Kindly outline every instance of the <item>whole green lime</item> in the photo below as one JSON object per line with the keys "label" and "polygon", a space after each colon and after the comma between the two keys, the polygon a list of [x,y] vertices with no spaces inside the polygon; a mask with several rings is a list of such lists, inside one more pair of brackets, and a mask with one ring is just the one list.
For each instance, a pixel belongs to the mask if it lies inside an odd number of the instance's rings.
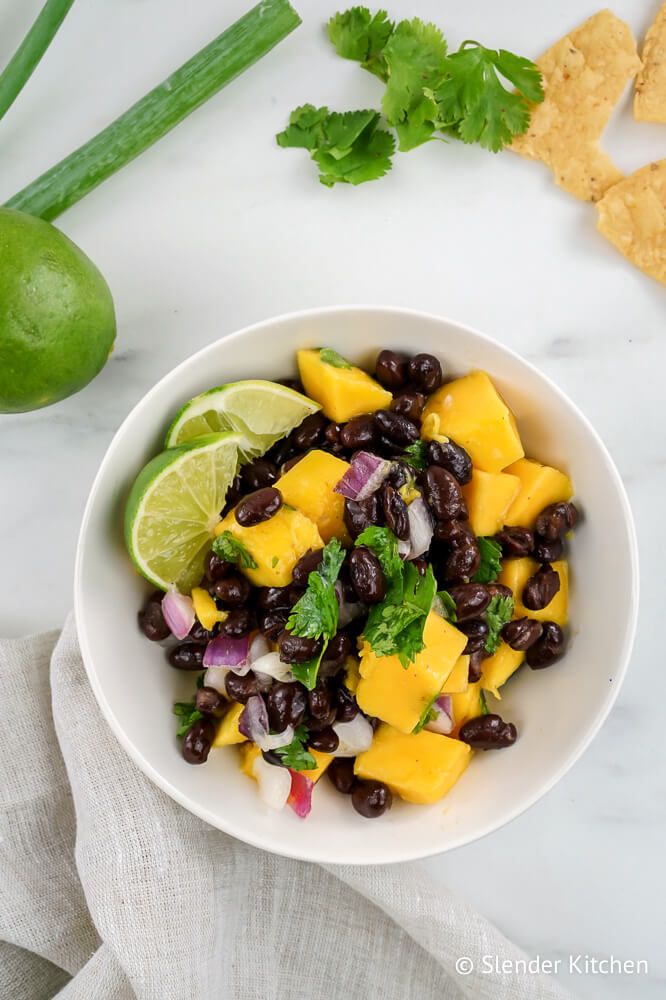
{"label": "whole green lime", "polygon": [[107,360],[114,343],[116,328],[114,306],[110,290],[98,269],[76,245],[51,224],[18,211],[0,207],[0,412],[22,412],[46,406],[77,392],[96,376]]}

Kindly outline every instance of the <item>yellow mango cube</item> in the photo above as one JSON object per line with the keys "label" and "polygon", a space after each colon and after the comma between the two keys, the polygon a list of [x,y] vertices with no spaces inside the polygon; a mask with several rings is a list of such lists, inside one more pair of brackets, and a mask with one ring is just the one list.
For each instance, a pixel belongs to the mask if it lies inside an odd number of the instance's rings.
{"label": "yellow mango cube", "polygon": [[334,758],[332,754],[320,752],[310,748],[309,751],[316,761],[316,767],[312,769],[302,771],[303,776],[309,778],[314,784],[318,781],[324,773]]}
{"label": "yellow mango cube", "polygon": [[219,724],[215,738],[212,744],[214,748],[222,747],[245,742],[247,738],[238,730],[238,722],[241,714],[244,708],[243,704],[232,702],[226,713]]}
{"label": "yellow mango cube", "polygon": [[463,654],[458,659],[441,690],[440,694],[451,694],[465,691],[468,685],[468,680],[470,656]]}
{"label": "yellow mango cube", "polygon": [[509,587],[513,591],[515,600],[514,611],[514,619],[526,616],[541,621],[552,621],[563,627],[568,621],[568,563],[564,560],[553,562],[551,567],[558,573],[560,580],[560,590],[544,609],[537,611],[528,610],[522,603],[522,592],[527,580],[540,568],[540,564],[529,558],[504,560],[499,582]]}
{"label": "yellow mango cube", "polygon": [[240,749],[241,761],[241,771],[249,777],[256,780],[253,768],[255,761],[261,754],[260,748],[254,743],[250,742],[246,742]]}
{"label": "yellow mango cube", "polygon": [[516,671],[524,661],[525,657],[524,651],[513,650],[508,644],[501,642],[495,654],[488,658],[483,660],[482,665],[481,687],[501,700],[499,689]]}
{"label": "yellow mango cube", "polygon": [[[522,457],[524,453],[513,414],[500,396],[487,373],[482,371],[474,371],[468,375],[444,385],[430,397],[423,413],[423,437],[434,436],[434,429],[452,439],[467,450],[475,468],[492,473],[498,473]],[[437,417],[436,421],[429,419],[433,415]]]}
{"label": "yellow mango cube", "polygon": [[250,527],[244,527],[238,524],[232,509],[214,530],[216,536],[228,531],[245,546],[257,564],[255,569],[241,569],[242,573],[256,586],[281,587],[291,583],[293,569],[300,558],[310,550],[323,548],[323,542],[315,523],[302,513],[288,506],[283,506],[271,519]]}
{"label": "yellow mango cube", "polygon": [[282,494],[284,502],[302,512],[316,524],[322,540],[326,543],[334,536],[347,545],[351,542],[344,521],[344,496],[334,492],[334,488],[350,467],[349,463],[335,456],[320,450],[313,450],[307,454],[274,484]]}
{"label": "yellow mango cube", "polygon": [[384,723],[378,728],[370,748],[355,759],[354,772],[359,778],[382,781],[387,784],[391,791],[407,801],[422,804],[434,803],[443,797],[453,786],[463,773],[471,758],[471,750],[468,745],[458,740],[424,730],[416,734],[406,734]]}
{"label": "yellow mango cube", "polygon": [[516,476],[505,473],[490,473],[474,468],[471,481],[461,489],[467,505],[471,529],[478,536],[492,536],[504,526],[507,512],[520,491],[521,480]]}
{"label": "yellow mango cube", "polygon": [[545,507],[553,503],[569,500],[573,494],[573,486],[569,477],[555,468],[541,464],[533,460],[523,458],[509,466],[506,471],[520,480],[520,489],[506,515],[505,521],[506,525],[533,528],[537,517]]}
{"label": "yellow mango cube", "polygon": [[191,593],[195,614],[198,620],[205,630],[211,631],[217,622],[222,622],[226,619],[228,612],[219,610],[212,597],[205,589],[198,587],[194,587]]}
{"label": "yellow mango cube", "polygon": [[349,655],[345,660],[344,685],[352,694],[356,693],[360,679],[359,664],[358,657]]}
{"label": "yellow mango cube", "polygon": [[431,611],[426,620],[424,630],[424,648],[407,667],[403,667],[398,656],[378,657],[366,642],[362,649],[360,663],[360,679],[356,693],[357,703],[366,714],[379,718],[405,733],[411,733],[427,706],[439,693],[462,653],[467,641],[466,637],[447,621]]}
{"label": "yellow mango cube", "polygon": [[471,718],[475,718],[482,714],[481,695],[481,681],[468,685],[467,689],[460,693],[455,693],[451,695],[452,708],[454,724],[454,728],[453,732],[457,733],[462,725]]}
{"label": "yellow mango cube", "polygon": [[393,395],[361,369],[353,366],[346,368],[337,367],[322,361],[320,350],[298,350],[297,357],[300,376],[307,395],[321,404],[323,412],[328,418],[337,422],[345,422],[356,416],[390,407]]}

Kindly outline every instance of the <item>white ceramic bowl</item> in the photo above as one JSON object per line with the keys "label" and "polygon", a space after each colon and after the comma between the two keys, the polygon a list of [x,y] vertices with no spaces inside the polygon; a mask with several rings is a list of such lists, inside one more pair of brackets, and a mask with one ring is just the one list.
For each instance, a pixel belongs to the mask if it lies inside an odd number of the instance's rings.
{"label": "white ceramic bowl", "polygon": [[[306,860],[368,864],[408,860],[435,854],[468,843],[500,827],[538,800],[565,774],[596,734],[615,700],[628,663],[634,635],[638,598],[637,550],[631,513],[621,480],[606,449],[583,415],[546,377],[510,351],[477,332],[441,318],[398,309],[349,307],[308,311],[263,322],[210,345],[180,365],[156,385],[131,412],[113,439],[92,488],[79,539],[75,586],[76,615],[84,660],[95,695],[113,731],[135,762],[166,793],[211,824],[257,847]],[[500,714],[517,724],[519,739],[510,750],[476,755],[464,776],[446,798],[431,807],[395,802],[391,812],[375,822],[362,819],[325,779],[316,787],[311,815],[303,822],[288,808],[276,814],[259,801],[254,783],[240,773],[235,750],[214,751],[205,766],[191,767],[180,758],[171,703],[191,693],[194,677],[169,668],[161,646],[147,642],[138,629],[136,616],[147,586],[132,569],[122,541],[122,510],[127,491],[138,471],[159,449],[171,417],[184,401],[208,387],[244,377],[280,378],[292,374],[297,347],[330,345],[355,362],[370,364],[381,347],[436,353],[448,373],[461,374],[474,367],[488,370],[514,411],[527,453],[571,473],[584,518],[571,547],[572,576],[571,637],[566,659],[546,671],[521,670],[506,688]]]}

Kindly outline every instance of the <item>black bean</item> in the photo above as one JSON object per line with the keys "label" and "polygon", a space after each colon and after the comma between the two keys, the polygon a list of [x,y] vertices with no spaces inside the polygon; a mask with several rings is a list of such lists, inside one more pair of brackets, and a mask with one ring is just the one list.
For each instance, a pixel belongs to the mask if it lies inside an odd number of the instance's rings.
{"label": "black bean", "polygon": [[562,656],[565,650],[565,638],[562,629],[554,622],[548,621],[543,623],[543,630],[540,638],[531,648],[527,650],[526,657],[527,662],[532,669],[542,669],[548,667]]}
{"label": "black bean", "polygon": [[414,443],[419,439],[419,428],[413,421],[397,413],[386,410],[380,410],[375,413],[375,426],[383,437],[387,438],[390,443],[399,446],[404,447]]}
{"label": "black bean", "polygon": [[206,630],[200,623],[196,620],[187,638],[193,642],[206,644],[214,638],[218,630],[216,625],[213,630]]}
{"label": "black bean", "polygon": [[386,582],[380,562],[374,552],[365,546],[360,546],[352,551],[348,561],[352,585],[359,599],[366,604],[376,604],[384,599],[386,592]]}
{"label": "black bean", "polygon": [[469,654],[470,656],[468,671],[468,683],[475,683],[480,680],[482,672],[482,665],[485,650],[480,650]]}
{"label": "black bean", "polygon": [[355,698],[352,693],[343,687],[339,687],[335,692],[333,701],[336,708],[336,717],[338,722],[348,722],[355,718],[359,710]]}
{"label": "black bean", "polygon": [[441,386],[443,378],[442,368],[438,359],[430,354],[422,353],[414,356],[409,363],[408,370],[409,378],[419,389],[428,394],[432,393]]}
{"label": "black bean", "polygon": [[216,732],[216,725],[210,717],[204,717],[194,722],[183,738],[181,749],[182,756],[187,763],[194,765],[202,764],[207,760]]}
{"label": "black bean", "polygon": [[225,620],[220,627],[220,634],[230,638],[240,638],[249,632],[252,624],[252,616],[247,608],[238,607],[231,610]]}
{"label": "black bean", "polygon": [[386,526],[395,534],[398,539],[407,540],[410,534],[409,518],[407,505],[396,489],[389,484],[385,484],[381,491],[381,500]]}
{"label": "black bean", "polygon": [[560,580],[559,575],[549,564],[545,564],[526,581],[522,594],[522,604],[531,611],[540,611],[548,606],[560,589]]}
{"label": "black bean", "polygon": [[383,515],[377,494],[373,494],[365,500],[359,501],[345,500],[344,511],[344,521],[351,538],[355,539],[369,526],[382,524]]}
{"label": "black bean", "polygon": [[533,555],[535,560],[542,563],[548,563],[556,561],[562,558],[564,547],[563,539],[559,538],[552,541],[547,541],[540,536],[536,536]]}
{"label": "black bean", "polygon": [[376,433],[373,414],[359,416],[354,418],[341,427],[340,434],[340,441],[345,448],[354,450],[359,449],[363,449],[373,444],[376,438]]}
{"label": "black bean", "polygon": [[487,714],[468,720],[460,729],[459,738],[476,750],[489,750],[507,747],[515,743],[517,736],[515,724],[504,722],[498,714]]}
{"label": "black bean", "polygon": [[340,437],[342,426],[341,424],[333,421],[331,421],[327,426],[324,433],[325,442],[330,446],[334,447],[338,446],[342,447],[342,443]]}
{"label": "black bean", "polygon": [[454,546],[463,546],[476,541],[476,537],[470,529],[468,523],[454,520],[437,522],[434,528],[434,537],[438,540]]}
{"label": "black bean", "polygon": [[285,474],[298,464],[309,452],[302,452],[304,453],[299,453],[290,458],[281,465],[280,470],[280,474],[283,475]]}
{"label": "black bean", "polygon": [[190,642],[182,642],[172,647],[167,654],[168,659],[172,666],[180,670],[195,671],[199,671],[203,669],[202,665],[204,649],[202,645]]}
{"label": "black bean", "polygon": [[467,515],[467,508],[459,484],[455,478],[448,470],[436,465],[431,465],[426,470],[423,483],[424,496],[437,521],[456,520],[465,519]]}
{"label": "black bean", "polygon": [[266,703],[271,731],[281,732],[289,725],[296,727],[303,721],[307,707],[307,699],[304,689],[300,684],[293,682],[278,682],[272,686],[266,697]]}
{"label": "black bean", "polygon": [[446,580],[455,583],[469,581],[479,568],[480,564],[480,551],[476,539],[469,539],[452,547],[449,554],[444,562],[443,569]]}
{"label": "black bean", "polygon": [[243,489],[240,475],[236,475],[227,491],[225,498],[225,503],[221,513],[222,517],[233,508],[243,494]]}
{"label": "black bean", "polygon": [[269,764],[275,766],[283,767],[287,766],[282,756],[274,750],[263,750],[262,755],[263,759]]}
{"label": "black bean", "polygon": [[274,610],[278,608],[289,608],[291,605],[289,601],[289,587],[260,587],[256,592],[256,598],[257,606],[263,610]]}
{"label": "black bean", "polygon": [[207,580],[213,583],[232,572],[235,568],[233,564],[223,559],[211,550],[208,553],[205,560],[205,573]]}
{"label": "black bean", "polygon": [[270,459],[281,470],[285,462],[292,457],[297,450],[294,446],[292,441],[291,434],[276,443],[267,454]]}
{"label": "black bean", "polygon": [[353,788],[356,780],[354,773],[354,762],[353,758],[335,758],[330,764],[326,772],[329,779],[338,792],[345,794],[351,794]]}
{"label": "black bean", "polygon": [[408,482],[409,476],[406,465],[402,462],[398,461],[394,461],[391,466],[386,481],[390,485],[397,489],[399,489]]}
{"label": "black bean", "polygon": [[242,676],[230,671],[225,678],[225,687],[228,695],[231,700],[245,705],[251,696],[258,694],[258,686],[256,677],[252,671]]}
{"label": "black bean", "polygon": [[523,651],[528,649],[536,643],[541,636],[543,629],[542,623],[536,620],[527,617],[523,617],[509,622],[503,626],[501,634],[505,642],[513,649],[517,651]]}
{"label": "black bean", "polygon": [[487,623],[483,619],[477,618],[457,623],[456,627],[464,634],[468,637],[467,645],[463,651],[464,654],[469,654],[483,650],[489,631]]}
{"label": "black bean", "polygon": [[495,535],[495,540],[500,544],[503,556],[509,558],[523,558],[529,556],[532,552],[534,548],[534,535],[529,529],[518,527],[505,527]]}
{"label": "black bean", "polygon": [[449,592],[456,606],[456,615],[459,622],[472,618],[476,618],[482,615],[488,606],[491,598],[485,586],[478,583],[467,583],[451,587]]}
{"label": "black bean", "polygon": [[491,599],[496,596],[504,598],[513,598],[513,592],[508,586],[495,582],[493,583],[489,583],[485,585]]}
{"label": "black bean", "polygon": [[331,639],[326,647],[322,661],[322,665],[325,663],[336,668],[342,666],[346,659],[351,654],[352,648],[352,644],[351,640],[347,634],[343,632],[337,632]]}
{"label": "black bean", "polygon": [[426,454],[429,465],[439,466],[451,473],[460,485],[464,485],[470,482],[472,477],[472,461],[467,451],[452,441],[446,442],[429,441]]}
{"label": "black bean", "polygon": [[272,641],[276,641],[279,635],[285,627],[289,614],[289,609],[285,608],[262,612],[258,616],[259,629],[265,637]]}
{"label": "black bean", "polygon": [[282,506],[282,495],[276,487],[265,487],[246,496],[239,502],[235,509],[235,518],[238,524],[244,527],[250,527],[264,522],[275,516]]}
{"label": "black bean", "polygon": [[318,684],[313,690],[309,691],[307,695],[309,715],[310,719],[316,722],[326,721],[326,725],[330,725],[328,720],[332,710],[331,694],[325,686]]}
{"label": "black bean", "polygon": [[291,433],[290,437],[294,448],[299,451],[311,449],[324,440],[325,430],[329,420],[319,411],[306,417],[300,425]]}
{"label": "black bean", "polygon": [[420,420],[426,401],[426,397],[421,393],[417,391],[405,391],[399,395],[395,396],[391,404],[391,408],[392,412],[405,417],[415,422]]}
{"label": "black bean", "polygon": [[311,550],[301,557],[294,567],[292,574],[292,579],[294,583],[301,587],[307,586],[310,573],[317,569],[322,560],[323,548],[316,550]]}
{"label": "black bean", "polygon": [[246,491],[255,491],[273,485],[277,480],[279,475],[277,466],[272,462],[265,458],[260,457],[255,459],[241,468],[241,481]]}
{"label": "black bean", "polygon": [[196,709],[204,713],[209,714],[215,713],[227,705],[226,701],[215,688],[205,686],[198,689],[195,696],[195,705]]}
{"label": "black bean", "polygon": [[309,735],[308,744],[310,748],[323,753],[332,753],[339,748],[339,739],[333,728],[328,727],[319,732]]}
{"label": "black bean", "polygon": [[383,782],[371,780],[372,781],[357,781],[353,787],[351,794],[353,807],[358,813],[366,818],[377,818],[392,807],[392,794],[389,788]]}
{"label": "black bean", "polygon": [[393,392],[402,388],[406,385],[408,377],[407,371],[408,367],[408,355],[385,349],[379,353],[376,364],[375,377],[380,384]]}
{"label": "black bean", "polygon": [[578,511],[574,504],[569,502],[561,502],[549,505],[540,513],[536,520],[535,528],[536,534],[549,541],[554,541],[564,535],[576,525],[578,518]]}
{"label": "black bean", "polygon": [[278,647],[281,661],[287,663],[303,663],[314,658],[320,653],[322,646],[322,640],[298,636],[291,633],[284,629],[278,637]]}
{"label": "black bean", "polygon": [[221,600],[224,604],[234,607],[242,605],[248,601],[251,591],[251,586],[247,579],[239,575],[235,574],[224,577],[215,583],[214,588],[215,596]]}
{"label": "black bean", "polygon": [[160,641],[168,638],[171,633],[169,627],[166,622],[162,611],[161,602],[164,595],[161,591],[156,591],[149,597],[144,606],[138,615],[139,625],[144,635],[151,641]]}
{"label": "black bean", "polygon": [[297,378],[288,378],[278,379],[277,383],[293,390],[294,391],[304,394],[304,389],[302,383]]}
{"label": "black bean", "polygon": [[309,719],[307,724],[310,735],[317,733],[335,724],[336,720],[336,711],[334,707],[331,707],[330,711],[323,719],[319,720],[312,718]]}

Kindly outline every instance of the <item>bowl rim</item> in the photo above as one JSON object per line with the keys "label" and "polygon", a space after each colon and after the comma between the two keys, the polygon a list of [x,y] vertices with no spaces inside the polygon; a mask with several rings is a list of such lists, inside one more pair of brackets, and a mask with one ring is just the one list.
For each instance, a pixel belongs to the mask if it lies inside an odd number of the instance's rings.
{"label": "bowl rim", "polygon": [[161,377],[135,404],[116,430],[104,454],[89,491],[77,540],[74,574],[74,607],[78,637],[85,669],[99,708],[115,736],[130,758],[151,781],[180,805],[212,826],[251,846],[293,859],[328,864],[350,863],[318,853],[317,844],[308,855],[287,845],[270,844],[270,837],[248,834],[233,817],[222,820],[204,805],[195,802],[163,776],[132,743],[105,697],[100,679],[97,674],[84,618],[82,578],[85,539],[95,503],[108,465],[112,460],[118,441],[139,410],[147,406],[166,380],[177,380],[179,373],[193,361],[217,352],[222,344],[283,323],[315,318],[323,314],[386,313],[453,326],[500,350],[538,376],[583,425],[604,458],[620,502],[626,527],[630,564],[629,599],[627,603],[627,624],[623,646],[619,652],[613,683],[590,723],[555,772],[533,793],[521,799],[512,807],[492,818],[474,835],[460,834],[443,848],[429,847],[421,850],[416,843],[409,851],[397,850],[387,857],[354,858],[353,864],[366,865],[406,862],[436,856],[478,841],[510,823],[547,795],[568,772],[594,740],[615,704],[627,672],[634,644],[638,620],[640,585],[639,552],[634,518],[624,484],[610,452],[587,416],[550,377],[516,351],[490,336],[469,325],[443,315],[406,307],[372,304],[344,304],[295,310],[255,322],[216,339],[185,358]]}

